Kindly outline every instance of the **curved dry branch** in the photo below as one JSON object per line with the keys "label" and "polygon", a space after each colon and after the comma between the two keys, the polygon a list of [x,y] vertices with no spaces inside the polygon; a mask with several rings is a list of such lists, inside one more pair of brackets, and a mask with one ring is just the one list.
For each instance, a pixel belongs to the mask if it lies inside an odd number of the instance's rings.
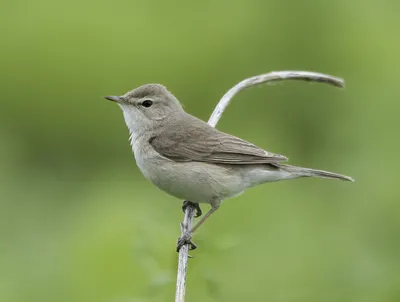
{"label": "curved dry branch", "polygon": [[288,80],[300,80],[318,82],[326,83],[335,86],[340,87],[344,87],[344,80],[336,77],[320,73],[303,71],[280,71],[276,72],[272,72],[248,78],[240,82],[229,90],[221,99],[214,110],[208,122],[211,126],[215,127],[222,115],[226,108],[230,103],[233,97],[237,94],[242,90],[251,86],[260,84],[264,83]]}
{"label": "curved dry branch", "polygon": [[[175,302],[183,302],[184,300],[186,289],[186,277],[188,260],[188,256],[189,248],[188,244],[184,244],[179,251],[178,264],[177,280],[176,287],[176,291]],[[188,205],[185,211],[184,216],[184,220],[181,224],[181,236],[186,232],[191,230],[194,218],[195,209],[192,205]]]}
{"label": "curved dry branch", "polygon": [[[221,99],[215,108],[208,122],[214,128],[222,116],[222,115],[234,96],[242,90],[251,86],[264,83],[287,80],[302,80],[326,83],[338,87],[344,87],[344,80],[336,77],[320,73],[303,71],[280,71],[276,72],[272,72],[248,78],[240,82],[230,89]],[[175,302],[184,302],[186,286],[186,279],[188,259],[188,253],[189,249],[188,245],[184,245],[179,252],[178,268],[176,290]],[[181,235],[183,235],[186,230],[191,230],[195,211],[194,207],[189,205],[185,211],[183,224],[181,224]]]}

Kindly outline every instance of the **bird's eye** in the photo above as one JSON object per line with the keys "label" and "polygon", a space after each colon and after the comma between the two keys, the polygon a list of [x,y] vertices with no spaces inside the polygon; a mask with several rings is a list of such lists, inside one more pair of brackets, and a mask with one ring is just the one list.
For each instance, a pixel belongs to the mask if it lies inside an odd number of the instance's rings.
{"label": "bird's eye", "polygon": [[148,100],[144,100],[141,105],[147,108],[151,106],[152,106],[153,102],[154,101]]}

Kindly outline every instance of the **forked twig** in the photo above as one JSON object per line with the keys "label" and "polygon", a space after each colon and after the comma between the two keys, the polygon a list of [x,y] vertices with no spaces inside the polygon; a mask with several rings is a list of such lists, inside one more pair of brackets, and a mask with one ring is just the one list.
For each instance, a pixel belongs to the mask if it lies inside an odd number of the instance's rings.
{"label": "forked twig", "polygon": [[[326,83],[338,87],[344,87],[344,80],[336,77],[320,73],[303,71],[279,71],[277,72],[272,72],[248,78],[240,82],[230,89],[220,100],[214,110],[208,122],[212,127],[215,127],[234,96],[244,89],[254,85],[271,82],[287,80],[301,80]],[[189,246],[186,244],[180,249],[179,254],[177,278],[175,302],[184,302],[186,286],[186,275],[187,271]],[[181,235],[183,236],[186,231],[191,229],[194,217],[195,209],[192,205],[186,207],[184,215],[184,221],[181,227]]]}

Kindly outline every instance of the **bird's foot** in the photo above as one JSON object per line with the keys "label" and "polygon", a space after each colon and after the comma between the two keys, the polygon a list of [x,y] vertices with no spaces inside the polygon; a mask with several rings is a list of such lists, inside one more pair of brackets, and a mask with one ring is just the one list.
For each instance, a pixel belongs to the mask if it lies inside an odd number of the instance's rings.
{"label": "bird's foot", "polygon": [[189,250],[193,250],[197,248],[197,246],[192,240],[192,233],[188,230],[185,227],[183,223],[181,223],[181,233],[183,233],[177,242],[177,252],[179,252],[182,247],[183,246],[187,244],[189,248]]}
{"label": "bird's foot", "polygon": [[179,252],[182,247],[187,244],[188,244],[189,250],[193,250],[197,248],[197,246],[192,240],[192,234],[189,232],[187,232],[180,237],[177,242],[177,252]]}
{"label": "bird's foot", "polygon": [[186,200],[183,203],[182,207],[182,211],[185,212],[185,211],[188,206],[192,206],[196,209],[196,213],[195,218],[197,218],[201,216],[202,215],[202,211],[200,207],[199,203],[196,203]]}

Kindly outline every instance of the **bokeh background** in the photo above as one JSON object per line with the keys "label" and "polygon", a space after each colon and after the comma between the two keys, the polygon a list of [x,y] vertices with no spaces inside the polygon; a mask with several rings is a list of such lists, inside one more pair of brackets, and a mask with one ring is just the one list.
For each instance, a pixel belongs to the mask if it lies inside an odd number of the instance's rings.
{"label": "bokeh background", "polygon": [[258,86],[245,91],[237,96],[220,121],[218,128],[248,140],[270,151],[287,155],[293,164],[329,170],[353,176],[357,180],[354,184],[320,179],[303,179],[259,186],[234,199],[228,200],[194,237],[199,249],[191,253],[186,301],[337,301],[368,302],[400,301],[400,271],[399,142],[400,1],[279,1],[275,0],[217,1],[15,1],[1,1],[0,18],[0,86],[0,301],[9,302],[41,301],[124,302],[173,301],[177,259],[175,247],[182,215],[180,201],[161,192],[143,178],[135,164],[128,142],[128,134],[120,109],[101,96],[122,93],[151,81],[164,84],[181,100],[188,112],[206,120],[221,96],[232,86],[244,78],[275,70],[312,70],[343,77],[348,85],[343,91],[326,85],[300,82]]}

